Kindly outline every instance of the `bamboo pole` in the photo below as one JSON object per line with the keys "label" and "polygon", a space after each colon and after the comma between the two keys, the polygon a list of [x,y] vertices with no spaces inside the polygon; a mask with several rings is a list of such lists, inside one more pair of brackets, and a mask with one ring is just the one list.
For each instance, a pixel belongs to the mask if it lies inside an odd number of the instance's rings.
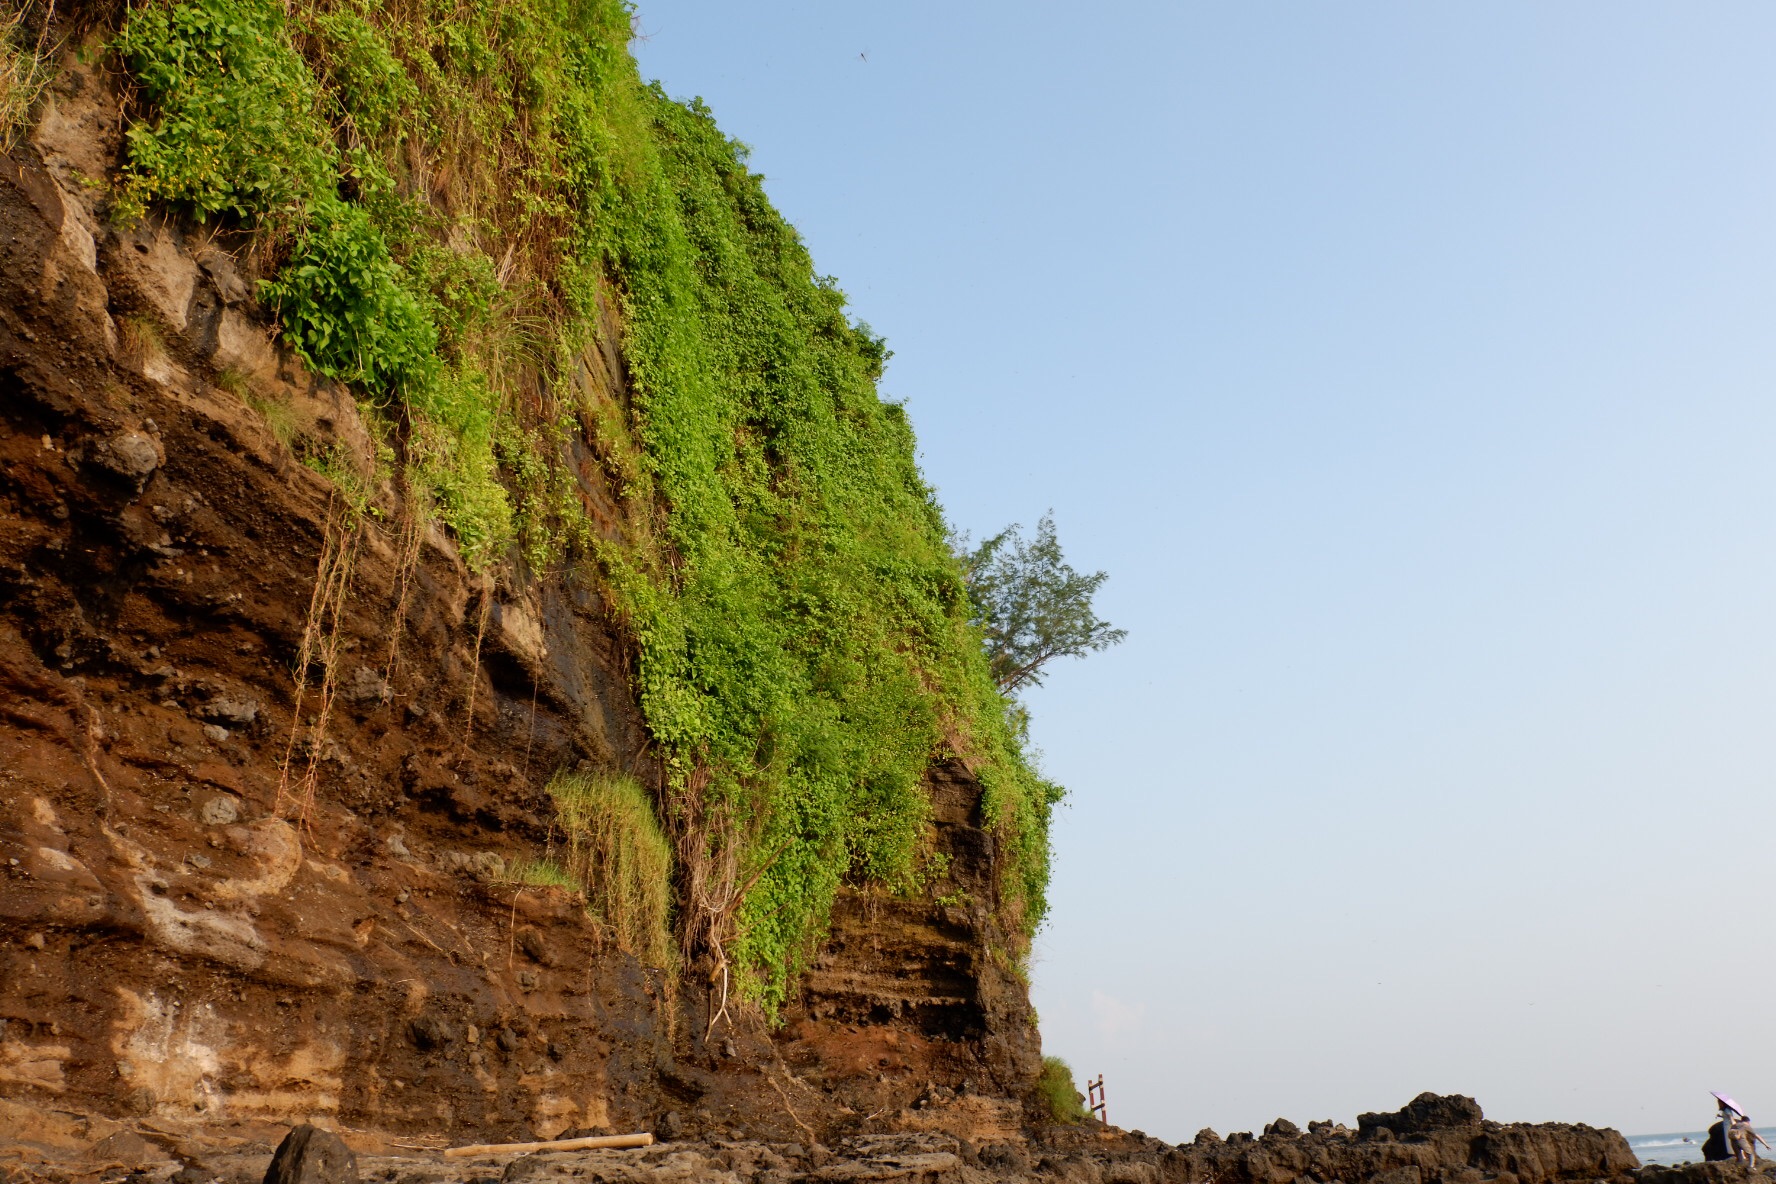
{"label": "bamboo pole", "polygon": [[564,1151],[645,1147],[654,1144],[653,1133],[643,1132],[623,1135],[595,1136],[570,1139],[516,1143],[468,1145],[446,1149],[443,1154],[447,1159],[479,1155],[526,1153],[541,1151]]}

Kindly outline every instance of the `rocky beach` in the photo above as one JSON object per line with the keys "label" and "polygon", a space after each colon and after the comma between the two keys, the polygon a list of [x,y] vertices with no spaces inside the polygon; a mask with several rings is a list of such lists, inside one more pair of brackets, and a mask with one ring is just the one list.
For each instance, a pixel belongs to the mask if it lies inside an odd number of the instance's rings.
{"label": "rocky beach", "polygon": [[1769,1177],[1729,1164],[1641,1167],[1616,1131],[1560,1123],[1502,1124],[1486,1120],[1473,1099],[1424,1094],[1397,1112],[1363,1114],[1354,1128],[1338,1122],[1277,1120],[1257,1134],[1203,1132],[1180,1146],[1096,1123],[1044,1124],[968,1137],[914,1129],[842,1136],[826,1143],[710,1137],[669,1140],[638,1149],[487,1153],[447,1159],[442,1139],[301,1128],[306,1155],[273,1167],[273,1153],[291,1129],[271,1124],[154,1120],[126,1122],[0,1103],[0,1126],[12,1136],[0,1160],[12,1184],[28,1180],[196,1184],[469,1184],[584,1181],[588,1184],[808,1184],[853,1181],[904,1181],[908,1184],[1003,1184],[1036,1180],[1070,1184],[1505,1184],[1737,1184]]}

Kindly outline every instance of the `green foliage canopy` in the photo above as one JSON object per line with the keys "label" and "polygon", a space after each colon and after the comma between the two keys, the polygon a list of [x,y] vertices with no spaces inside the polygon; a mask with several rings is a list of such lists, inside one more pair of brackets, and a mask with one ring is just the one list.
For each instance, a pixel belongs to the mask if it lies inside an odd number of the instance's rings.
{"label": "green foliage canopy", "polygon": [[993,676],[1000,690],[1009,694],[1025,684],[1041,686],[1043,665],[1060,656],[1082,656],[1120,643],[1128,634],[1096,616],[1091,600],[1108,575],[1102,571],[1083,576],[1064,561],[1051,514],[1043,515],[1033,539],[1025,540],[1016,523],[969,551],[965,541],[959,547],[975,621],[982,631]]}

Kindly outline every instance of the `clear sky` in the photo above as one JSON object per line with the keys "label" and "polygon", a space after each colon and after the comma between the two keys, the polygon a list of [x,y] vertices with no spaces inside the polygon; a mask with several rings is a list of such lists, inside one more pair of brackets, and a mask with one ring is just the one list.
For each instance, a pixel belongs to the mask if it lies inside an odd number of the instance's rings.
{"label": "clear sky", "polygon": [[1472,1094],[1499,1120],[1581,1120],[1638,1133],[1704,1126],[1717,1088],[1776,1122],[1773,895],[1776,816],[1776,350],[1776,8],[1764,3],[1017,3],[641,1],[638,58],[676,97],[704,96],[828,272],[895,352],[883,389],[911,409],[927,473],[955,525],[979,535],[1053,511],[1070,560],[1111,573],[1099,609],[1131,634],[1120,649],[1059,667],[1030,701],[1047,771],[1072,791],[1055,831],[1054,909],[1033,972],[1046,1049],[1108,1082],[1112,1120],[1171,1139],[1397,1107],[1423,1089]]}

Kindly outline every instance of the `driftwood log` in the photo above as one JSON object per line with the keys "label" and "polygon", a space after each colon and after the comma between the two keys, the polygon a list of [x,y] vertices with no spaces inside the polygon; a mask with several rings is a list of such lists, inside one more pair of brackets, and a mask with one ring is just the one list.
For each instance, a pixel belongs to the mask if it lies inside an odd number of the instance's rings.
{"label": "driftwood log", "polygon": [[467,1156],[546,1151],[564,1151],[645,1147],[653,1144],[655,1140],[651,1131],[631,1134],[604,1136],[595,1136],[558,1140],[515,1143],[466,1145],[447,1149],[442,1154],[447,1158],[458,1158]]}

